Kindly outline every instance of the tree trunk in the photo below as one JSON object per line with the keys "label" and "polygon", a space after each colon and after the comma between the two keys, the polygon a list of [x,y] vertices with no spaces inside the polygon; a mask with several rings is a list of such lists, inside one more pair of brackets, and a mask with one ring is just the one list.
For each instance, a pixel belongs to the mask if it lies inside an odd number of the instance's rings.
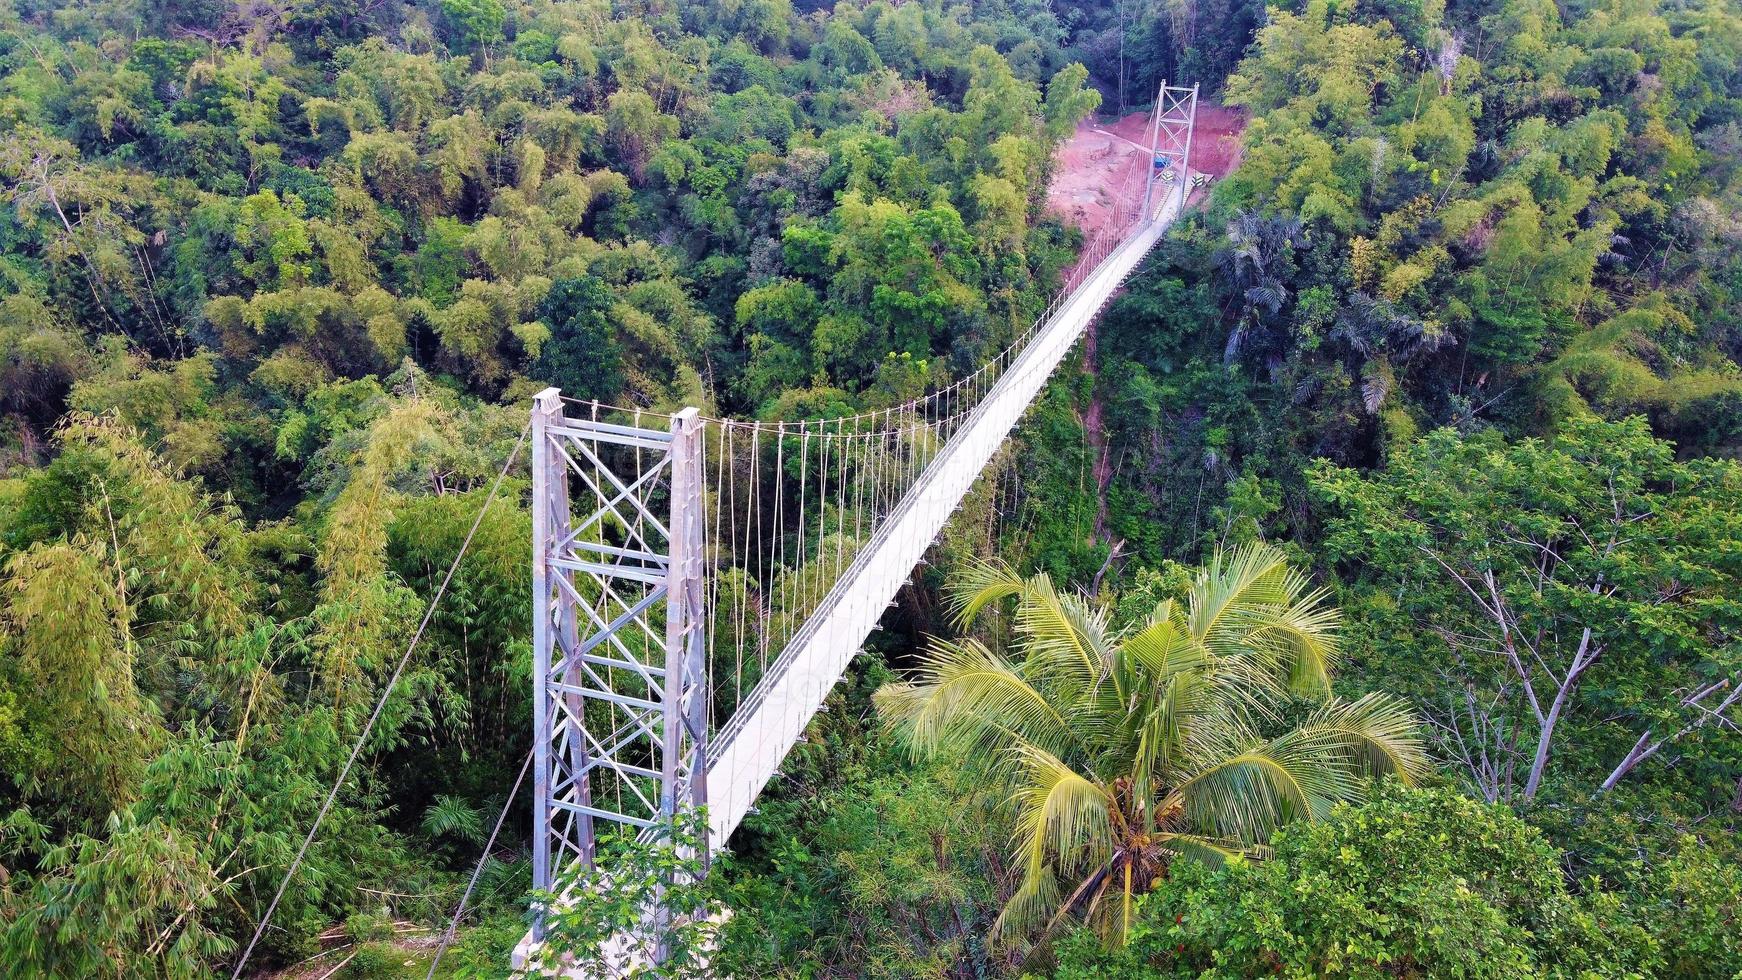
{"label": "tree trunk", "polygon": [[1601,654],[1601,647],[1592,648],[1592,629],[1585,626],[1577,650],[1565,676],[1557,689],[1548,712],[1540,718],[1539,737],[1523,796],[1526,800],[1534,799],[1546,767],[1554,733],[1559,717],[1571,696],[1583,672]]}

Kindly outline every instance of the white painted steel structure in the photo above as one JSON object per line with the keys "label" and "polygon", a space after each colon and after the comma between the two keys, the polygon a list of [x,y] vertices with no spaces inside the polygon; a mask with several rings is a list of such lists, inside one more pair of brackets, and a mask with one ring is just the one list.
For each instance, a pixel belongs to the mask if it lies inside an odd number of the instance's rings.
{"label": "white painted steel structure", "polygon": [[[692,408],[669,418],[669,429],[655,429],[589,402],[571,416],[555,388],[537,396],[532,422],[534,647],[534,886],[548,892],[569,864],[593,865],[598,821],[626,824],[649,836],[679,811],[707,804],[707,852],[723,848],[981,473],[1074,344],[1182,211],[1192,189],[1189,158],[1197,91],[1162,87],[1151,142],[1177,152],[1181,173],[1153,204],[1156,164],[1123,233],[1092,241],[1067,287],[1029,332],[994,362],[918,403],[848,420],[795,423],[751,423],[704,419]],[[806,557],[829,570],[791,612],[802,620],[715,731],[711,723],[713,640],[722,612],[708,591],[730,572],[770,594],[738,603],[736,678],[743,681],[745,629],[772,632],[784,562],[794,554],[803,595]],[[808,523],[799,496],[795,549],[777,524],[771,561],[729,554],[750,542],[752,516],[760,550],[764,513],[784,521],[782,496],[796,458],[801,492],[818,447],[820,473],[833,443],[842,494],[859,494],[849,536],[846,500],[829,501],[833,476],[822,479]],[[772,462],[773,503],[751,496],[738,519],[737,480]],[[751,452],[739,459],[730,439],[748,428]],[[515,956],[520,963],[540,936],[537,925]],[[776,445],[772,458],[758,441],[766,433]],[[720,455],[706,460],[712,428]],[[832,515],[840,534],[824,547]],[[881,474],[891,468],[907,471],[892,483]]]}
{"label": "white painted steel structure", "polygon": [[1178,164],[1179,170],[1178,184],[1188,187],[1191,182],[1190,158],[1195,128],[1195,119],[1198,96],[1198,86],[1184,87],[1168,85],[1164,80],[1159,92],[1156,109],[1152,118],[1151,143],[1154,160],[1149,168],[1144,200],[1149,202],[1156,179],[1160,160],[1166,157],[1170,171],[1175,160]]}
{"label": "white painted steel structure", "polygon": [[[703,580],[703,431],[695,408],[671,417],[668,432],[566,415],[559,392],[553,387],[537,395],[532,420],[533,577],[534,799],[534,886],[548,891],[561,867],[571,861],[593,865],[597,821],[606,820],[646,829],[706,802],[707,699]],[[593,777],[597,770],[612,774],[614,795],[601,799]]]}

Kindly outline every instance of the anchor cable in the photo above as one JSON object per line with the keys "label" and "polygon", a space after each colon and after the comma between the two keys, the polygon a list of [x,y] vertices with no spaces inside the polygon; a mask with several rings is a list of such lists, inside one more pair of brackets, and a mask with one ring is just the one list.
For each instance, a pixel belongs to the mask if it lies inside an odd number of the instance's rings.
{"label": "anchor cable", "polygon": [[485,866],[488,862],[496,840],[534,758],[534,752],[529,750],[513,786],[504,803],[472,874],[432,960],[425,980],[433,980],[438,964],[455,937],[458,925]]}
{"label": "anchor cable", "polygon": [[231,980],[239,980],[243,970],[306,855],[309,848],[381,715],[392,692],[422,638],[488,510],[526,441],[531,425],[530,420],[522,429],[515,445],[496,477],[487,496],[440,585],[428,603],[423,617],[397,664],[378,701],[291,864],[231,974]]}

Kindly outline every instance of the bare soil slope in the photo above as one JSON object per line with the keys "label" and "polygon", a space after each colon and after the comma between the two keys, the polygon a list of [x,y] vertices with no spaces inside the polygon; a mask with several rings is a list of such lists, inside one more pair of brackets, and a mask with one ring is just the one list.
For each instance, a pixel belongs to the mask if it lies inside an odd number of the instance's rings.
{"label": "bare soil slope", "polygon": [[[1114,122],[1084,121],[1055,154],[1055,170],[1048,193],[1048,209],[1090,235],[1117,225],[1142,189],[1147,167],[1148,113],[1133,113]],[[1238,165],[1240,136],[1246,120],[1241,112],[1201,101],[1198,111],[1191,162],[1192,170],[1220,179]]]}

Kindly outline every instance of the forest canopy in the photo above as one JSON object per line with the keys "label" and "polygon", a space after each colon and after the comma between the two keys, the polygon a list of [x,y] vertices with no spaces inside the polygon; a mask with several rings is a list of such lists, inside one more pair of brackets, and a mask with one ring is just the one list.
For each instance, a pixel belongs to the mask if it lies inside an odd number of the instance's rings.
{"label": "forest canopy", "polygon": [[[285,0],[11,0],[0,7],[0,973],[29,977],[204,977],[233,969],[353,749],[362,749],[250,962],[264,971],[315,962],[343,977],[418,975],[478,861],[474,908],[440,975],[501,976],[528,912],[527,807],[509,792],[532,737],[528,476],[508,460],[539,389],[653,414],[681,409],[782,423],[886,409],[970,375],[1034,323],[1080,256],[1087,233],[1047,201],[1064,142],[1148,108],[1161,81],[1198,85],[1201,110],[1236,120],[1218,173],[1061,368],[758,803],[704,897],[734,909],[712,963],[734,976],[1737,976],[1742,758],[1742,10],[1734,0],[1297,0],[907,0]],[[397,684],[388,679],[464,541],[465,555]]]}

